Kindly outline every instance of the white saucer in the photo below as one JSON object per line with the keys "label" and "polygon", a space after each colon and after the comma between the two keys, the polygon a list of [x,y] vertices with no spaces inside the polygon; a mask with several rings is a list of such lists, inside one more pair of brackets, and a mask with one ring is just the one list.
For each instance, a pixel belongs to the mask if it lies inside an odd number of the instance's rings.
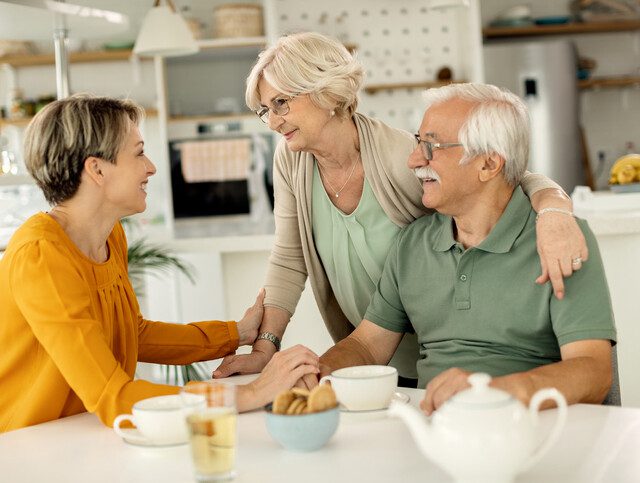
{"label": "white saucer", "polygon": [[[366,420],[381,419],[387,417],[388,412],[388,408],[385,408],[373,410],[349,410],[341,406],[340,409],[341,417],[349,421],[353,420],[354,421]],[[407,394],[399,391],[393,393],[392,401],[396,401],[406,403],[410,402],[410,396]]]}
{"label": "white saucer", "polygon": [[182,445],[187,443],[187,441],[182,441],[166,443],[158,443],[147,440],[136,428],[121,428],[121,431],[126,434],[122,438],[126,443],[137,446],[150,447],[168,447],[173,446]]}

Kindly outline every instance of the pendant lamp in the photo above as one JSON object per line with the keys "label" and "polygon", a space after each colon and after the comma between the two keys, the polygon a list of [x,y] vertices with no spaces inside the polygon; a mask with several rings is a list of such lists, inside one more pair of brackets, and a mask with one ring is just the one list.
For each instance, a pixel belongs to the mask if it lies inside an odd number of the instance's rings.
{"label": "pendant lamp", "polygon": [[147,13],[144,19],[133,50],[135,54],[143,56],[158,56],[167,57],[189,55],[199,52],[199,47],[184,19],[176,10],[172,0],[166,0],[166,5],[161,5],[161,0],[155,0],[154,6]]}

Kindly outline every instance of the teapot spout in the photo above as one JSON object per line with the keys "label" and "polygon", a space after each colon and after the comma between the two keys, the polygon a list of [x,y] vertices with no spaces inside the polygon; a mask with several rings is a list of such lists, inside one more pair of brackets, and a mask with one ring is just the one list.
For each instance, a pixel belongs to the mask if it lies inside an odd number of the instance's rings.
{"label": "teapot spout", "polygon": [[420,450],[424,456],[432,460],[436,459],[434,454],[435,448],[431,425],[423,414],[419,410],[408,404],[396,401],[392,401],[389,407],[389,415],[398,417],[407,425],[410,432]]}

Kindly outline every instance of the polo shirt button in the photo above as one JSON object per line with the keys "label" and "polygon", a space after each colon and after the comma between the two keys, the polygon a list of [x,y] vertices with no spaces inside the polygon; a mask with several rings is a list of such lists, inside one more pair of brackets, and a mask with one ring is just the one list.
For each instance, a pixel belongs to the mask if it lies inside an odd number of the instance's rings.
{"label": "polo shirt button", "polygon": [[463,282],[465,282],[467,280],[467,276],[463,274],[463,275],[460,276],[460,280]]}

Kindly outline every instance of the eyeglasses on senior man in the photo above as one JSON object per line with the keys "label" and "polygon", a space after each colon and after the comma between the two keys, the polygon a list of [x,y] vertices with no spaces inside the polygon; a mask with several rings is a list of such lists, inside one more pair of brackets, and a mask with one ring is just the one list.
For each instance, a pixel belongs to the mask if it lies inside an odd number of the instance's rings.
{"label": "eyeglasses on senior man", "polygon": [[465,146],[461,143],[446,143],[432,142],[421,139],[419,134],[414,134],[415,139],[422,148],[422,152],[427,161],[431,161],[433,158],[433,151],[439,149],[443,149],[452,147],[456,147]]}
{"label": "eyeglasses on senior man", "polygon": [[296,97],[294,94],[294,96],[286,97],[276,98],[271,101],[271,106],[269,107],[264,106],[254,112],[260,119],[260,120],[266,124],[269,121],[270,111],[279,116],[283,116],[289,113],[290,108],[288,103]]}

